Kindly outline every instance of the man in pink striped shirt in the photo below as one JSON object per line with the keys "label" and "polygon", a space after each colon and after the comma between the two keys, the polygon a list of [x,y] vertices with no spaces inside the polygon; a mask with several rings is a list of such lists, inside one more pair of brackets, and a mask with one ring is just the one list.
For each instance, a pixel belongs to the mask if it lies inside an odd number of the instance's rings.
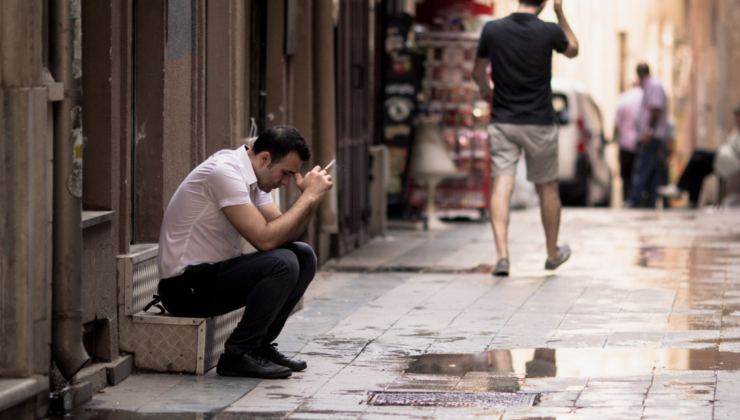
{"label": "man in pink striped shirt", "polygon": [[632,174],[632,189],[629,198],[625,204],[626,207],[641,207],[654,208],[657,198],[657,188],[663,180],[664,174],[664,163],[666,156],[666,147],[665,140],[667,132],[667,99],[662,84],[658,79],[651,76],[649,67],[646,63],[642,63],[637,66],[637,71],[643,91],[643,99],[637,119],[637,131],[639,140],[636,149],[636,159]]}
{"label": "man in pink striped shirt", "polygon": [[643,99],[643,92],[642,88],[639,84],[635,84],[632,88],[621,95],[618,100],[617,111],[615,119],[614,140],[618,140],[619,146],[619,156],[621,177],[623,182],[623,199],[628,200],[631,189],[631,180],[636,148],[640,136],[637,130],[637,120],[641,107]]}

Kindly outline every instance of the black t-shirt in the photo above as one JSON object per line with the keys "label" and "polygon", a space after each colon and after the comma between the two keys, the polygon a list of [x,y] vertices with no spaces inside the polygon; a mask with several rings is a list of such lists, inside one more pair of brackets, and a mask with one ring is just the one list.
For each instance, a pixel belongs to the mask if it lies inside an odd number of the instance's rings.
{"label": "black t-shirt", "polygon": [[508,17],[487,23],[482,32],[477,52],[477,57],[490,59],[494,90],[491,123],[504,123],[540,125],[549,125],[556,122],[556,116],[552,106],[551,80],[552,76],[552,50],[562,53],[569,47],[569,41],[561,27],[557,24],[542,21],[536,15],[525,13],[513,13]]}

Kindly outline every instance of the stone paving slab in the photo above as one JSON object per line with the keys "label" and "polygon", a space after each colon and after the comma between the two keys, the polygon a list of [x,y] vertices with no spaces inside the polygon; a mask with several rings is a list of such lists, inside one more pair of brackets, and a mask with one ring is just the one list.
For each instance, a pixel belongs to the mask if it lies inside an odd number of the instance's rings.
{"label": "stone paving slab", "polygon": [[188,377],[184,375],[170,374],[133,374],[116,386],[104,389],[105,392],[95,395],[92,402],[87,407],[93,409],[111,410],[134,411],[151,402],[157,399]]}
{"label": "stone paving slab", "polygon": [[195,412],[208,413],[215,412],[235,402],[240,397],[254,388],[259,383],[258,379],[244,380],[239,378],[219,377],[213,370],[202,376],[188,376],[174,386],[151,401],[136,410],[140,413],[166,413]]}
{"label": "stone paving slab", "polygon": [[[461,222],[442,232],[397,231],[323,267],[306,295],[304,309],[292,316],[279,340],[281,350],[307,360],[310,368],[286,380],[261,381],[218,377],[212,372],[201,378],[179,375],[138,374],[96,396],[89,407],[155,413],[217,413],[216,419],[489,419],[674,419],[740,419],[740,372],[711,369],[694,350],[740,352],[740,222],[740,213],[664,212],[565,209],[560,237],[575,251],[571,260],[555,273],[544,271],[544,241],[537,211],[513,212],[511,227],[512,277],[500,278],[460,271],[496,263],[489,225]],[[504,390],[541,394],[535,407],[484,408],[478,407],[379,407],[367,405],[369,392],[410,390],[472,392]],[[534,348],[554,349],[553,377],[527,377]],[[435,368],[450,372],[408,371],[411,364],[424,354],[451,359]],[[481,355],[487,364],[476,367],[492,371],[456,372],[457,355]],[[648,358],[652,352],[669,366],[630,366],[638,353]],[[599,360],[600,350],[614,356]]]}

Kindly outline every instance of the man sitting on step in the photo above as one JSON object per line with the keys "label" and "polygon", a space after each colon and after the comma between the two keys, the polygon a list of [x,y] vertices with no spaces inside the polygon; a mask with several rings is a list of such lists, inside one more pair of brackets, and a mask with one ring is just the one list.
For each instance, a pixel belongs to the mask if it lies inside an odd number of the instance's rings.
{"label": "man sitting on step", "polygon": [[[244,313],[238,325],[225,343],[225,351],[218,361],[217,373],[226,376],[269,378],[288,378],[293,371],[300,371],[308,367],[304,361],[291,359],[280,353],[273,342],[277,338],[294,306],[298,303],[316,273],[317,263],[315,253],[307,244],[294,241],[301,235],[325,194],[332,186],[331,176],[317,166],[304,177],[298,172],[301,164],[310,159],[311,153],[305,140],[297,129],[287,126],[277,126],[261,134],[250,150],[246,145],[233,150],[219,151],[195,168],[177,189],[164,215],[159,242],[159,295],[165,308],[174,316],[191,317],[211,317],[225,314],[244,307]],[[302,195],[284,215],[271,200],[270,191],[288,183],[293,176]],[[242,236],[259,252],[242,254],[240,247]]]}

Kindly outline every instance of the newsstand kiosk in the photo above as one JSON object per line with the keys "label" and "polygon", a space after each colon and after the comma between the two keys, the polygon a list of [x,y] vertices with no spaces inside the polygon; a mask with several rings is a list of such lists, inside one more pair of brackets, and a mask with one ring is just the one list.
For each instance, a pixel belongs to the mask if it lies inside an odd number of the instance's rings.
{"label": "newsstand kiosk", "polygon": [[470,0],[427,0],[417,5],[415,21],[410,23],[410,18],[389,17],[386,41],[386,49],[401,42],[400,37],[405,27],[413,27],[415,48],[399,47],[386,68],[384,137],[391,151],[391,182],[388,189],[389,216],[419,217],[426,206],[426,186],[406,173],[412,147],[413,125],[416,116],[425,116],[438,124],[449,152],[459,171],[467,173],[466,178],[445,180],[437,188],[435,201],[438,215],[449,217],[487,218],[490,195],[490,166],[487,127],[490,116],[490,104],[481,98],[473,78],[473,68],[478,41],[483,25],[493,18],[493,7]]}

